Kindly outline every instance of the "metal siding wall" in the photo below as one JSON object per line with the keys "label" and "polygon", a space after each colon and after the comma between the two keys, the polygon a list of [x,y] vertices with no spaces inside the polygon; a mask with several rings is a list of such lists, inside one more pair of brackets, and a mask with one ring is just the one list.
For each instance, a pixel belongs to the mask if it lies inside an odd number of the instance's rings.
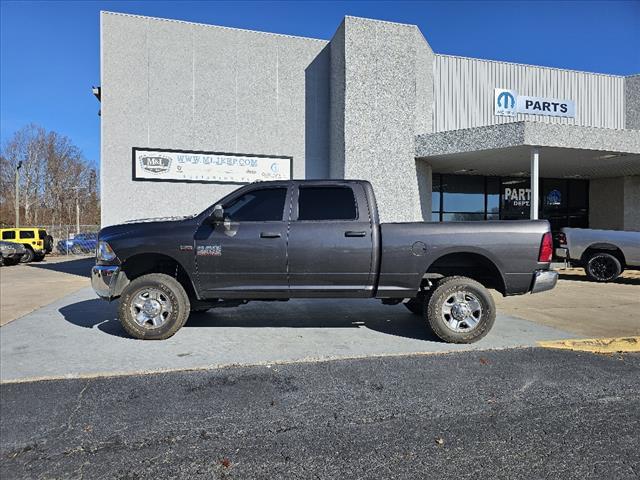
{"label": "metal siding wall", "polygon": [[[434,131],[438,132],[520,121],[533,121],[615,129],[625,129],[624,77],[605,75],[467,58],[442,55],[436,55],[434,65]],[[576,101],[576,118],[571,118],[519,114],[515,117],[494,116],[494,88],[504,88],[516,90],[518,94],[572,100]]]}

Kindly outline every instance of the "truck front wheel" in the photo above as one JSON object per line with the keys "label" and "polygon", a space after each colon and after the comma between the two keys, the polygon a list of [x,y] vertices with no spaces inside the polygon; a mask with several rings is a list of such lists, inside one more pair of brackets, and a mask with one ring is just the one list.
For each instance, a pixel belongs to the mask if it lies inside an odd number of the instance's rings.
{"label": "truck front wheel", "polygon": [[496,310],[494,301],[491,295],[485,287],[476,281],[466,277],[458,276],[448,278],[440,283],[426,302],[424,307],[426,319],[431,329],[438,338],[449,343],[473,343],[484,337],[490,330],[495,322]]}
{"label": "truck front wheel", "polygon": [[154,273],[141,276],[133,280],[125,289],[121,295],[119,309],[119,317],[122,325],[128,334],[135,338],[142,339],[160,340],[170,338],[185,324],[190,312],[190,304],[188,296],[181,284],[173,277],[163,274]]}

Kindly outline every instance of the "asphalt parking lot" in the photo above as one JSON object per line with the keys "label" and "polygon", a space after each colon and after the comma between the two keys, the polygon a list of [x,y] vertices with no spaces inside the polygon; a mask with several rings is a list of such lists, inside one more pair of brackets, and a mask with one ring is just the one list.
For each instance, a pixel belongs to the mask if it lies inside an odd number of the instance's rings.
{"label": "asphalt parking lot", "polygon": [[75,379],[2,385],[0,468],[3,478],[20,479],[61,478],[124,479],[188,478],[193,479],[406,479],[423,478],[464,479],[481,478],[504,479],[637,479],[640,466],[638,439],[640,412],[640,354],[598,355],[536,348],[423,356],[407,356],[263,366],[231,367],[209,371],[169,373],[118,378]]}
{"label": "asphalt parking lot", "polygon": [[[139,341],[127,337],[116,318],[116,301],[110,304],[98,299],[89,286],[88,272],[93,259],[77,259],[64,262],[47,262],[25,266],[2,268],[2,315],[4,319],[6,292],[10,288],[19,289],[23,283],[43,274],[54,276],[58,295],[56,300],[8,323],[0,331],[0,380],[4,382],[43,378],[81,377],[188,369],[216,368],[231,365],[392,355],[419,354],[534,346],[540,341],[582,337],[639,335],[640,319],[637,306],[640,295],[640,277],[626,276],[614,284],[591,284],[575,278],[578,272],[568,272],[553,291],[540,294],[497,299],[499,316],[492,331],[484,340],[472,345],[453,345],[442,343],[428,333],[421,318],[410,314],[403,306],[384,306],[374,300],[297,300],[284,303],[252,303],[238,308],[214,310],[204,314],[194,314],[183,329],[170,339],[162,342]],[[13,275],[8,286],[5,271]]]}

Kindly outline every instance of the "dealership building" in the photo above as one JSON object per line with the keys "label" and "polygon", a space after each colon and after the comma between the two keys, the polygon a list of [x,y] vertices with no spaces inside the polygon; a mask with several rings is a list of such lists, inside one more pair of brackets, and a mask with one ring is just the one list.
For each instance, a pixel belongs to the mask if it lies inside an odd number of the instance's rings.
{"label": "dealership building", "polygon": [[640,231],[640,74],[626,77],[437,54],[416,26],[346,16],[330,41],[115,13],[101,13],[101,86],[95,90],[101,101],[101,194],[103,226],[138,218],[198,213],[241,184],[272,179],[368,179],[374,186],[383,221],[440,221],[547,218],[555,229],[568,226]]}

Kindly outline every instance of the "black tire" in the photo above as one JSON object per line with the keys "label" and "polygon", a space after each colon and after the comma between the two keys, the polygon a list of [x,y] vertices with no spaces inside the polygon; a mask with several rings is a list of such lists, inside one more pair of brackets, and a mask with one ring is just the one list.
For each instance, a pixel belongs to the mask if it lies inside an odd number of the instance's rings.
{"label": "black tire", "polygon": [[[160,340],[166,339],[174,335],[186,322],[190,313],[190,303],[187,293],[179,282],[171,276],[164,274],[153,273],[136,278],[125,288],[120,298],[119,313],[120,322],[128,334],[137,339]],[[141,325],[134,317],[134,311],[143,312],[133,304],[142,298],[149,291],[157,292],[160,296],[159,302],[164,303],[168,301],[171,308],[171,312],[164,312],[159,316],[166,315],[159,326],[150,325],[151,320]],[[143,315],[143,320],[147,317]]]}
{"label": "black tire", "polygon": [[424,306],[425,302],[423,297],[420,293],[417,297],[411,299],[403,304],[410,312],[416,315],[423,315],[424,311]]}
{"label": "black tire", "polygon": [[595,252],[588,256],[586,260],[584,269],[587,276],[590,280],[597,282],[609,282],[615,280],[622,272],[622,266],[619,260],[614,255],[604,252]]}
{"label": "black tire", "polygon": [[434,280],[429,290],[425,290],[420,292],[418,296],[404,303],[405,307],[413,313],[417,315],[424,316],[425,309],[428,302],[431,296],[437,287],[445,282],[446,282],[459,277],[452,276],[454,277],[445,277],[438,279]]}
{"label": "black tire", "polygon": [[11,266],[15,265],[19,263],[19,259],[8,258],[4,258],[3,261],[3,265],[6,266]]}
{"label": "black tire", "polygon": [[53,237],[50,235],[46,235],[44,241],[44,249],[47,254],[50,253],[53,249]]}
{"label": "black tire", "polygon": [[34,254],[34,258],[33,261],[36,262],[40,262],[45,258],[45,254],[41,253],[39,254]]}
{"label": "black tire", "polygon": [[[496,313],[495,303],[489,291],[478,282],[469,278],[460,276],[453,276],[441,280],[429,299],[425,303],[425,315],[428,325],[436,336],[447,343],[473,343],[484,337],[491,329],[495,321]],[[468,312],[467,320],[457,317]],[[473,326],[468,323],[473,318],[476,322]],[[458,315],[453,315],[453,307],[457,309]],[[457,322],[455,327],[448,322]],[[462,299],[456,300],[456,294]]]}
{"label": "black tire", "polygon": [[20,263],[28,263],[32,262],[35,256],[34,252],[31,248],[27,247],[25,252],[21,258],[20,259]]}

